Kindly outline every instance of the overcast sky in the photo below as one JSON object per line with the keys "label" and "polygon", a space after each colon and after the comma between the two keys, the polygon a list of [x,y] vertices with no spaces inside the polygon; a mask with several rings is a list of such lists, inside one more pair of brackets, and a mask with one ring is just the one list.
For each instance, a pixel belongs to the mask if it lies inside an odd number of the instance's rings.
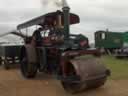
{"label": "overcast sky", "polygon": [[[68,3],[71,8],[71,12],[73,12],[79,15],[81,19],[81,23],[77,25],[74,25],[73,29],[72,30],[73,33],[82,33],[89,37],[92,43],[93,41],[94,36],[93,33],[97,30],[104,30],[108,28],[112,31],[127,31],[128,29],[128,21],[127,23],[128,17],[128,11],[127,13],[128,7],[128,1],[126,0],[68,0]],[[0,0],[0,34],[7,32],[16,28],[16,24],[17,25],[21,23],[34,17],[36,17],[42,15],[47,12],[54,11],[57,9],[53,4],[51,4],[47,6],[42,6],[41,1],[39,0]]]}

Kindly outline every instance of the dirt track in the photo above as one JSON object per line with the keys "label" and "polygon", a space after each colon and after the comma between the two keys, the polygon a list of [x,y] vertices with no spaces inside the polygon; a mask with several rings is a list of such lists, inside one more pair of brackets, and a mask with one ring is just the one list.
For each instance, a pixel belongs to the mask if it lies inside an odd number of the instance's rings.
{"label": "dirt track", "polygon": [[[42,74],[39,74],[35,80],[27,80],[23,78],[18,70],[14,69],[8,70],[9,71],[2,69],[4,68],[0,68],[0,96],[74,96],[70,94],[65,92],[62,87],[59,81],[49,78],[45,76],[43,78]],[[75,96],[124,96],[128,96],[128,80],[119,80],[115,81],[109,80],[104,86],[95,90],[88,91],[80,94],[76,94]]]}

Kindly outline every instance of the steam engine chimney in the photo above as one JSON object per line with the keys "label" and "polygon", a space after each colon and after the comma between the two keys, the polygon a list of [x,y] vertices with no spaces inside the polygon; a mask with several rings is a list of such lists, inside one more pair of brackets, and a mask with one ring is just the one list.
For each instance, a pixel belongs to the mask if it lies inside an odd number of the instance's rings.
{"label": "steam engine chimney", "polygon": [[70,24],[70,13],[69,15],[70,11],[70,7],[69,9],[67,2],[64,0],[63,1],[63,8],[62,8],[64,16],[64,34],[65,38],[64,36],[65,39],[69,39],[70,31],[70,26],[69,28]]}

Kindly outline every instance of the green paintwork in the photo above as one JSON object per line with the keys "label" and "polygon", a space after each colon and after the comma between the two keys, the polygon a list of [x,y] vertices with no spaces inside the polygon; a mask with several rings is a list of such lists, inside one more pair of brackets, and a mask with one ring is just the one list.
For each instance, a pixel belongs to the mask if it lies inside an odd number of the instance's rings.
{"label": "green paintwork", "polygon": [[[99,31],[95,32],[95,47],[98,48],[121,48],[123,45],[123,33],[119,32],[110,32],[102,31]],[[103,35],[104,33],[104,37]]]}
{"label": "green paintwork", "polygon": [[[70,34],[69,39],[64,41],[64,43],[60,46],[58,47],[62,50],[73,49],[85,49],[89,47],[88,38],[85,36],[81,34]],[[87,43],[85,46],[81,46],[80,43],[82,41],[86,41]]]}
{"label": "green paintwork", "polygon": [[124,43],[123,41],[124,45],[122,46],[127,47],[128,47],[128,32],[125,32],[123,36],[123,39]]}

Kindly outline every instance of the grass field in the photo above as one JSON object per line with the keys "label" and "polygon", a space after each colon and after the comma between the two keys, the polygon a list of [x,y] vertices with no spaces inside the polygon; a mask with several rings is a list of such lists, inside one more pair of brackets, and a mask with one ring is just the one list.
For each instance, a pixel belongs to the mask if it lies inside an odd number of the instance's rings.
{"label": "grass field", "polygon": [[115,79],[113,80],[117,79],[115,80],[120,79],[128,79],[128,59],[116,59],[115,57],[111,56],[103,56],[102,55],[101,60],[111,71],[111,75],[110,79]]}

